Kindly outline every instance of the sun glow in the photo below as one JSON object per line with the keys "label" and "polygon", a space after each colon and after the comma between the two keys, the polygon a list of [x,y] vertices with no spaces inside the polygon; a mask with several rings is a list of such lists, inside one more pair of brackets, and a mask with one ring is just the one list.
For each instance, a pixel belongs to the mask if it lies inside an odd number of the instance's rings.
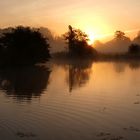
{"label": "sun glow", "polygon": [[89,40],[88,39],[88,44],[91,45],[93,44],[95,40],[95,36],[93,32],[92,31],[88,31],[85,33],[87,33]]}
{"label": "sun glow", "polygon": [[102,37],[104,41],[105,39],[104,35],[111,33],[112,33],[112,29],[109,25],[108,27],[108,22],[104,18],[97,15],[92,16],[95,18],[91,18],[92,15],[88,14],[85,14],[83,19],[83,15],[81,16],[77,16],[77,18],[75,18],[75,22],[73,26],[81,30],[86,33],[89,37],[89,39],[88,44],[90,45],[95,44],[93,43],[97,40],[102,40]]}

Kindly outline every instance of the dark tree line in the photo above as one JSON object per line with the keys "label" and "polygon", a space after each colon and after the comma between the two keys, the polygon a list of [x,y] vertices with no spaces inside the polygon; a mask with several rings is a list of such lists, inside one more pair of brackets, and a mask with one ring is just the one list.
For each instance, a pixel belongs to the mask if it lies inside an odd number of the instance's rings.
{"label": "dark tree line", "polygon": [[138,32],[138,34],[134,39],[132,43],[129,47],[129,48],[128,52],[132,54],[136,54],[139,55],[140,53],[140,32]]}
{"label": "dark tree line", "polygon": [[2,34],[2,35],[0,38],[0,63],[3,64],[12,64],[10,65],[17,64],[34,64],[34,63],[47,61],[50,57],[49,46],[48,40],[44,37],[42,35],[38,30],[34,30],[28,27],[24,27],[20,26],[19,27],[13,28],[8,32]]}
{"label": "dark tree line", "polygon": [[128,53],[129,52],[131,54],[140,54],[140,45],[136,44],[131,44],[129,47]]}
{"label": "dark tree line", "polygon": [[[40,30],[35,28],[33,28],[27,27],[19,26],[15,28],[8,28],[1,34],[0,35],[0,65],[17,65],[30,64],[34,64],[42,62],[46,62],[50,58],[49,41],[46,36],[43,36]],[[63,36],[68,45],[68,54],[72,57],[74,56],[84,58],[91,58],[96,57],[98,53],[97,52],[93,47],[88,44],[88,39],[89,41],[88,35],[79,29],[76,29],[69,25],[68,29],[70,29]],[[140,39],[139,39],[140,34],[135,40],[135,42],[128,47],[128,53],[131,54],[140,54],[140,47],[137,43]],[[131,41],[130,40],[129,38],[125,36],[125,33],[119,30],[115,32],[115,40],[127,41]],[[122,48],[121,48],[119,49],[124,49]],[[43,33],[43,28],[42,31]]]}

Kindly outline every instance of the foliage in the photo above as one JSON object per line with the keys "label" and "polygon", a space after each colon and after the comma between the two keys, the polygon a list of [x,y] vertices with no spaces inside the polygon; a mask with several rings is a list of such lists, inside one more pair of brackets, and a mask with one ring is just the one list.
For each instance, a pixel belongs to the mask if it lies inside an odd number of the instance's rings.
{"label": "foliage", "polygon": [[125,37],[125,33],[119,30],[118,29],[115,33],[115,38],[118,39],[122,39],[122,41]]}
{"label": "foliage", "polygon": [[140,45],[136,44],[131,44],[129,47],[129,48],[128,52],[132,54],[139,54],[140,52]]}
{"label": "foliage", "polygon": [[34,30],[28,27],[19,26],[15,28],[12,28],[10,32],[3,33],[3,34],[0,38],[0,62],[4,64],[24,64],[31,63],[33,64],[39,62],[43,62],[47,60],[50,56],[49,51],[49,47],[48,40],[43,37],[41,33],[37,30]]}
{"label": "foliage", "polygon": [[71,28],[73,27],[69,25],[69,31],[67,32],[63,35],[65,40],[67,41],[68,45],[69,52],[70,54],[74,54],[80,56],[92,54],[96,51],[92,48],[92,47],[88,45],[87,41],[89,40],[88,37],[88,35],[80,30],[81,29],[77,29]]}
{"label": "foliage", "polygon": [[135,38],[134,37],[133,43],[135,44],[139,44],[140,46],[140,30]]}

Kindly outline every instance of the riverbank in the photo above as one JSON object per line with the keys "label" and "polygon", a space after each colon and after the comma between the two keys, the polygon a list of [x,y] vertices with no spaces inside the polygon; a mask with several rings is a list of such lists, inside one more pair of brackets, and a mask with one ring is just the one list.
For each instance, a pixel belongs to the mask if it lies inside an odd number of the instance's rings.
{"label": "riverbank", "polygon": [[89,60],[100,61],[119,61],[123,60],[121,61],[136,60],[140,60],[140,56],[139,52],[138,54],[122,53],[122,54],[117,53],[119,54],[115,53],[117,54],[111,53],[113,54],[109,53],[107,54],[99,53],[95,54],[97,55],[89,56],[79,56],[71,55],[65,52],[59,52],[57,53],[53,53],[52,56],[53,59],[68,60],[70,61],[73,60],[71,61],[76,60],[83,60],[81,61],[85,60]]}

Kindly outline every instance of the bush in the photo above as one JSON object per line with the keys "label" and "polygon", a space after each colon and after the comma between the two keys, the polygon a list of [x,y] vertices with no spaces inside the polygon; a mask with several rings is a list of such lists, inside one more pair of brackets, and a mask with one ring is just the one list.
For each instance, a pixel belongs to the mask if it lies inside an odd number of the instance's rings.
{"label": "bush", "polygon": [[136,44],[131,44],[129,47],[128,53],[129,52],[131,54],[139,54],[140,52],[140,45]]}
{"label": "bush", "polygon": [[0,62],[3,64],[11,64],[9,65],[18,64],[35,64],[35,63],[47,61],[50,57],[49,47],[48,40],[42,36],[42,35],[38,30],[34,30],[28,27],[26,27],[18,26],[20,27],[12,28],[12,30],[6,33],[3,33],[3,34],[0,39]]}

